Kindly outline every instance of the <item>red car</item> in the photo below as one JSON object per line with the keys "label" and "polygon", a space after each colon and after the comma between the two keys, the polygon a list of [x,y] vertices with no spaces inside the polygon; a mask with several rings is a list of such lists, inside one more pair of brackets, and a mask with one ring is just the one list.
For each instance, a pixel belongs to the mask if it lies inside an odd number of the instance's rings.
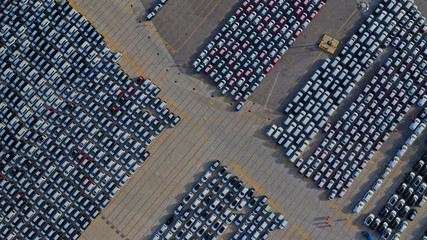
{"label": "red car", "polygon": [[304,13],[300,16],[299,21],[302,22],[307,18],[307,13]]}
{"label": "red car", "polygon": [[83,180],[82,184],[83,186],[87,186],[92,180],[91,178],[85,178],[87,179]]}
{"label": "red car", "polygon": [[4,178],[3,175],[0,175],[0,180],[1,182]]}
{"label": "red car", "polygon": [[109,110],[110,115],[113,115],[118,111],[118,107],[116,106],[112,106],[114,107],[110,108],[110,112]]}
{"label": "red car", "polygon": [[133,94],[133,93],[135,90],[135,88],[133,87],[129,87],[126,93],[126,97],[128,97]]}
{"label": "red car", "polygon": [[266,23],[268,23],[270,21],[271,17],[270,13],[269,15],[268,13],[264,18],[263,22],[264,21]]}
{"label": "red car", "polygon": [[145,79],[143,76],[140,76],[138,80],[138,81],[135,82],[135,85],[142,84]]}
{"label": "red car", "polygon": [[230,30],[223,36],[226,37],[224,38],[228,40],[232,35],[233,32]]}
{"label": "red car", "polygon": [[280,29],[281,28],[277,25],[276,24],[272,30],[272,31],[275,35]]}
{"label": "red car", "polygon": [[285,23],[286,23],[287,19],[285,16],[283,17],[279,20],[279,24],[282,25]]}
{"label": "red car", "polygon": [[81,153],[77,156],[77,159],[76,157],[77,162],[80,162],[85,156],[85,154]]}
{"label": "red car", "polygon": [[265,50],[263,50],[259,56],[259,57],[261,60],[265,58],[266,57],[268,52]]}
{"label": "red car", "polygon": [[19,192],[15,198],[15,201],[17,201],[21,200],[24,196],[25,194],[22,192],[20,192],[20,194]]}
{"label": "red car", "polygon": [[245,41],[242,45],[242,47],[244,50],[247,49],[247,48],[249,45],[250,44],[249,41]]}
{"label": "red car", "polygon": [[310,14],[309,19],[312,20],[317,16],[318,12],[316,11],[314,11]]}
{"label": "red car", "polygon": [[218,50],[217,48],[213,48],[210,52],[209,54],[213,57],[215,56]]}
{"label": "red car", "polygon": [[50,109],[46,112],[45,117],[47,119],[49,119],[52,115],[54,113],[54,109]]}
{"label": "red car", "polygon": [[253,2],[255,5],[256,6],[262,1],[260,0],[254,0]]}
{"label": "red car", "polygon": [[241,69],[236,73],[236,78],[240,78],[242,75],[244,71],[245,70]]}
{"label": "red car", "polygon": [[219,51],[219,55],[222,56],[227,52],[227,48],[225,47],[224,47]]}
{"label": "red car", "polygon": [[302,4],[304,5],[302,6],[307,6],[311,0],[304,0]]}
{"label": "red car", "polygon": [[302,15],[301,14],[303,11],[304,10],[303,7],[299,7],[295,13],[296,16]]}
{"label": "red car", "polygon": [[275,5],[275,1],[273,0],[271,0],[268,4],[267,6],[271,8]]}
{"label": "red car", "polygon": [[210,64],[205,68],[204,72],[207,74],[209,73],[213,70],[213,66],[214,65]]}
{"label": "red car", "polygon": [[268,73],[272,70],[274,66],[271,64],[269,64],[269,65],[265,70],[266,73]]}
{"label": "red car", "polygon": [[280,61],[281,57],[282,56],[278,55],[273,59],[272,63],[273,65],[277,64],[278,61]]}
{"label": "red car", "polygon": [[254,8],[253,4],[252,6],[251,4],[250,6],[246,8],[246,11],[248,14],[252,12]]}
{"label": "red car", "polygon": [[298,38],[303,31],[301,28],[298,28],[294,35],[295,38]]}
{"label": "red car", "polygon": [[253,70],[254,69],[250,68],[245,72],[244,76],[247,77],[248,77],[252,74]]}
{"label": "red car", "polygon": [[123,95],[124,91],[120,89],[115,93],[116,94],[112,97],[115,99],[118,99],[119,98]]}
{"label": "red car", "polygon": [[88,158],[82,159],[84,160],[80,162],[81,166],[84,167],[88,164],[89,164],[90,161],[91,163],[91,159],[87,157]]}
{"label": "red car", "polygon": [[299,7],[298,6],[301,4],[300,0],[298,0],[294,2],[293,6],[295,9]]}
{"label": "red car", "polygon": [[265,24],[261,23],[257,26],[256,30],[259,32],[261,32],[261,31],[264,27],[264,25]]}
{"label": "red car", "polygon": [[324,2],[321,2],[316,6],[316,10],[319,11],[324,7],[325,3]]}
{"label": "red car", "polygon": [[241,44],[237,42],[232,46],[231,50],[234,52],[237,50],[240,45]]}
{"label": "red car", "polygon": [[239,7],[241,8],[237,8],[239,9],[237,10],[235,15],[238,16],[240,16],[243,12],[244,11],[243,8]]}
{"label": "red car", "polygon": [[228,83],[228,86],[231,87],[237,82],[237,78],[233,77],[233,79],[232,77]]}
{"label": "red car", "polygon": [[236,63],[236,58],[232,58],[228,61],[228,65],[230,66],[234,65],[235,61]]}
{"label": "red car", "polygon": [[240,91],[239,94],[238,92],[234,98],[235,101],[238,102],[242,96],[242,94]]}
{"label": "red car", "polygon": [[250,1],[249,0],[245,0],[242,5],[245,9],[250,3]]}

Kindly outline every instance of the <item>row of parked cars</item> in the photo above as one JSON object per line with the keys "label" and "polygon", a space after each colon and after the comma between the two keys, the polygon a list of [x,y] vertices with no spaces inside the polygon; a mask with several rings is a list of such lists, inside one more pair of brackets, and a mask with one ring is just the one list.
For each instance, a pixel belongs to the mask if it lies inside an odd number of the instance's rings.
{"label": "row of parked cars", "polygon": [[[220,162],[216,160],[193,187],[184,197],[182,201],[159,229],[152,239],[157,240],[180,239],[187,240],[196,238],[205,240],[209,239],[218,239],[226,230],[233,223],[238,226],[237,232],[233,235],[232,239],[267,239],[270,232],[277,228],[282,229],[286,226],[287,222],[284,218],[283,214],[270,212],[271,208],[267,203],[268,198],[265,196],[259,198],[254,195],[256,189],[244,187],[243,182],[229,172],[227,166],[220,167]],[[243,210],[248,213],[242,213]]]}
{"label": "row of parked cars", "polygon": [[160,0],[160,4],[159,2],[152,10],[150,7],[149,11],[148,15],[147,13],[146,20],[148,21],[155,17],[155,16],[160,10],[167,1],[168,0]]}
{"label": "row of parked cars", "polygon": [[71,7],[67,2],[26,0],[22,1],[4,1],[1,5],[1,18],[0,61],[1,75],[0,92],[1,96],[0,107],[0,239],[77,239],[81,234],[150,154],[146,149],[151,143],[167,126],[174,127],[181,119],[172,113],[158,96],[160,89],[149,79],[142,77],[133,80],[122,70],[118,62],[122,53],[112,53],[104,40],[87,19]]}
{"label": "row of parked cars", "polygon": [[[412,133],[411,135],[397,152],[396,154],[390,161],[383,172],[387,171],[391,171],[397,164],[410,146],[422,132],[422,130],[416,133]],[[362,209],[366,202],[368,202],[373,195],[376,190],[380,187],[386,175],[382,173],[372,186],[371,189],[366,192],[362,200],[355,206],[354,212],[358,213]],[[418,117],[414,119],[414,121],[410,124],[409,128],[413,131],[420,128],[416,127],[420,124],[422,118],[424,122],[427,122],[427,118],[425,118],[427,113],[427,105],[421,111]],[[419,184],[423,177],[420,177],[416,180],[419,180],[415,185],[420,188],[418,193],[422,196],[415,196],[413,200],[415,203],[423,200],[422,195],[427,186],[426,183]],[[424,163],[423,161],[419,162],[420,167],[417,167],[418,169],[423,167]]]}
{"label": "row of parked cars", "polygon": [[229,91],[237,105],[235,110],[240,110],[244,103],[265,77],[270,72],[290,46],[325,4],[326,1],[318,0],[294,0],[286,2],[285,0],[244,0],[234,15],[230,17],[221,30],[199,55],[192,65],[199,72],[204,71],[214,82],[223,95]]}
{"label": "row of parked cars", "polygon": [[[350,39],[335,59],[327,59],[311,77],[303,88],[286,107],[285,112],[287,116],[282,126],[273,125],[266,134],[275,138],[277,144],[285,147],[285,155],[299,168],[299,172],[317,182],[319,187],[323,188],[332,189],[329,198],[342,197],[368,162],[396,128],[410,108],[414,104],[422,105],[426,86],[424,61],[422,56],[426,54],[426,37],[422,34],[425,30],[424,20],[416,18],[417,24],[406,27],[402,21],[398,19],[397,25],[388,30],[374,32],[378,27],[377,15],[384,11],[390,11],[389,6],[381,2],[362,26]],[[376,58],[389,43],[384,39],[380,40],[378,36],[385,33],[388,38],[400,39],[401,32],[404,32],[402,43],[408,40],[408,44],[397,48],[376,74],[363,89],[361,93],[335,124],[327,123],[329,118],[344,100],[346,96],[363,77],[364,73]],[[310,142],[322,128],[326,134],[321,143],[306,161],[298,156],[305,151]],[[409,9],[406,14],[411,18],[417,15],[417,11]],[[372,39],[380,43],[376,48],[366,39]],[[388,62],[399,63],[395,66],[387,66]],[[414,30],[415,25],[419,26],[413,35],[410,31]],[[386,169],[382,175],[387,175],[391,169]],[[417,132],[420,134],[423,128],[421,125]]]}
{"label": "row of parked cars", "polygon": [[[417,215],[419,210],[415,209],[418,207],[422,207],[425,203],[427,199],[425,192],[427,186],[426,181],[427,171],[427,167],[426,163],[427,159],[427,152],[426,152],[423,159],[419,160],[413,167],[413,171],[407,173],[402,183],[397,188],[378,213],[378,218],[372,212],[364,219],[364,225],[368,226],[370,229],[375,230],[380,234],[382,239],[388,239],[391,235],[393,231],[397,231],[393,234],[392,239],[396,240],[400,239],[401,234],[405,231],[409,224],[409,221],[413,221]],[[364,200],[369,200],[373,193],[367,192],[364,197]],[[402,219],[407,218],[407,221]],[[385,218],[382,221],[381,218]]]}

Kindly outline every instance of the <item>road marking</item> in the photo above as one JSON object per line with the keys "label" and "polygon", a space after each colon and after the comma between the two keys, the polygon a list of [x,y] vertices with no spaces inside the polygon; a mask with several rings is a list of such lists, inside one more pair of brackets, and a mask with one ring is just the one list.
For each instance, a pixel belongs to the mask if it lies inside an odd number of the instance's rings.
{"label": "road marking", "polygon": [[295,228],[297,225],[294,225],[285,236],[283,240],[286,240]]}
{"label": "road marking", "polygon": [[[206,140],[205,144],[203,145],[193,157],[184,167],[180,172],[163,192],[159,197],[148,210],[135,225],[133,229],[129,232],[125,238],[125,239],[128,238],[135,228],[142,220],[151,210],[157,203],[161,198],[169,189],[173,184],[179,177],[190,164],[197,156],[201,151],[207,144],[209,141],[210,140]],[[183,158],[184,160],[186,156],[192,150],[195,145],[193,145],[192,149],[189,151],[187,153]],[[148,203],[148,200],[147,201]]]}
{"label": "road marking", "polygon": [[[109,218],[119,204],[122,204],[122,202],[129,192],[133,190],[136,184],[142,184],[139,182],[145,174],[146,173],[150,170],[152,170],[151,168],[153,165],[160,157],[167,148],[168,147],[165,147],[158,156],[155,160],[151,161],[150,160],[150,165],[149,165],[144,173],[140,175],[139,179],[135,182],[125,194],[120,194],[120,200],[118,200],[118,201],[112,209],[110,213],[105,218]],[[177,135],[166,145],[168,146],[176,139],[189,123],[188,120],[187,122]],[[163,141],[163,142],[159,144],[155,150],[152,152],[155,152],[165,141],[169,139],[169,136],[173,133],[171,132]],[[155,170],[151,175],[143,184],[144,185],[146,184],[149,178],[154,175]],[[119,196],[119,195],[115,195],[113,199],[117,197]],[[96,239],[97,239],[103,235],[99,235]],[[107,209],[108,208],[102,210],[101,213]],[[152,158],[147,159],[152,160]],[[138,169],[142,169],[142,166],[141,168]],[[163,162],[165,161],[164,159]]]}
{"label": "road marking", "polygon": [[208,101],[212,104],[210,105],[215,105],[212,101]]}
{"label": "road marking", "polygon": [[88,6],[92,9],[94,9],[92,5],[90,5]]}
{"label": "road marking", "polygon": [[290,193],[292,194],[294,198],[298,200],[299,199],[294,193]]}
{"label": "road marking", "polygon": [[223,0],[219,0],[216,4],[211,10],[205,17],[202,21],[196,28],[182,44],[177,50],[178,53],[182,48],[192,36],[198,29],[203,23],[212,12],[218,5]]}
{"label": "road marking", "polygon": [[344,23],[337,32],[334,36],[333,38],[336,38],[336,36],[342,29],[353,16],[357,11],[358,13],[358,9],[356,8],[350,16]]}
{"label": "road marking", "polygon": [[[170,26],[166,24],[163,29],[159,29],[159,31],[163,31],[166,27],[169,30],[164,33],[165,36],[169,34],[171,30],[175,30],[177,28],[175,28],[181,21],[181,20],[185,15],[183,12],[181,15],[180,13],[178,19],[176,19],[175,24],[172,26]],[[184,3],[188,2],[186,1],[183,3],[182,3],[180,8],[174,11],[174,13],[179,13],[179,12],[185,5]],[[193,3],[188,7],[185,8],[187,9],[192,9],[193,4],[194,4],[199,1],[193,1]]]}
{"label": "road marking", "polygon": [[[126,228],[138,214],[138,213],[142,211],[142,210],[151,199],[156,191],[154,189],[154,191],[150,197],[141,205],[143,206],[138,206],[139,208],[131,219],[126,224],[122,229],[120,232],[123,233],[123,232]],[[136,207],[136,205],[140,202],[141,198],[145,197],[146,193],[151,189],[149,188],[148,187],[142,196],[142,197],[137,200],[129,210],[125,216],[121,219],[119,223],[116,224],[117,226],[123,222],[123,221],[131,211],[132,210]],[[171,161],[170,160],[166,167],[164,167],[162,171],[158,175],[154,181],[153,183],[157,181],[162,175],[170,165]],[[165,179],[161,182],[160,186],[157,187],[157,189],[160,189],[169,177],[174,171],[171,171]],[[179,151],[177,155],[172,159],[175,160],[178,156],[185,148],[190,142],[187,142]],[[185,155],[185,156],[194,148],[196,144],[194,144],[192,148]],[[139,186],[148,186],[146,181],[144,184]],[[184,159],[185,158],[182,158],[179,163],[181,163]],[[173,151],[170,151],[172,152],[168,154],[168,158],[170,154],[171,155]],[[143,219],[141,218],[139,222],[138,223]],[[135,228],[135,224],[133,228]],[[126,236],[129,236],[130,232],[129,234]],[[151,178],[152,174],[150,177]]]}
{"label": "road marking", "polygon": [[262,188],[262,185],[260,184],[255,183],[255,181],[250,178],[237,164],[231,164],[230,166],[230,170],[232,168],[236,170],[250,185],[252,185],[253,188],[262,195],[268,196],[268,198],[269,198],[267,202],[274,208],[279,212],[285,214],[285,211],[280,208],[261,188]]}
{"label": "road marking", "polygon": [[231,134],[233,133],[227,128],[225,128],[228,133]]}
{"label": "road marking", "polygon": [[265,169],[268,171],[271,176],[272,172],[271,170],[270,170],[266,167]]}
{"label": "road marking", "polygon": [[197,83],[199,80],[197,78],[191,85],[192,88],[194,88],[194,87]]}
{"label": "road marking", "polygon": [[309,240],[311,239],[306,232],[302,230],[300,226],[296,225],[296,228],[295,229],[305,238],[303,239]]}
{"label": "road marking", "polygon": [[[409,229],[412,224],[419,215],[418,213],[412,222],[411,220],[409,224],[403,233],[401,233],[401,238],[404,239],[402,238],[403,234],[404,234],[408,231],[406,230]],[[418,212],[421,212],[426,205],[425,203],[421,208],[421,209],[418,210]]]}
{"label": "road marking", "polygon": [[332,208],[336,210],[337,213],[341,215],[342,218],[348,219],[348,221],[345,221],[350,225],[349,227],[350,231],[352,228],[356,228],[358,231],[362,231],[359,227],[358,225],[354,224],[350,218],[345,214],[342,211],[333,201],[329,200],[326,195],[322,192],[320,193],[326,198],[326,202],[332,204]]}
{"label": "road marking", "polygon": [[[210,0],[210,2],[206,4],[205,5],[205,0],[201,1],[199,0],[194,2],[199,2],[199,5],[190,13],[192,14],[188,14],[188,17],[181,23],[180,21],[180,26],[179,26],[171,37],[171,38],[175,38],[176,34],[181,33],[185,34],[183,35],[182,35],[176,39],[176,43],[178,43],[180,39],[184,36],[188,29],[191,28],[191,27],[194,22],[190,23],[190,25],[185,31],[181,31],[181,30],[192,16],[196,13],[200,13],[201,14],[197,16],[199,17],[203,15],[202,13],[206,10],[213,0]],[[203,10],[200,11],[199,8],[203,5],[205,6]]]}
{"label": "road marking", "polygon": [[280,72],[278,72],[271,88],[269,93],[267,97],[267,99],[264,106],[266,109],[267,105],[267,104],[274,88],[276,82],[278,78]]}
{"label": "road marking", "polygon": [[[205,15],[202,13],[204,13],[207,8],[208,10],[208,8],[213,1],[214,0],[210,0],[209,3],[205,4],[205,5],[204,9],[200,11],[200,14],[196,17],[201,17]],[[185,29],[186,30],[181,32],[186,33],[192,28],[192,27],[194,23],[196,23],[195,21],[191,23],[190,26],[189,26]],[[180,36],[179,36],[176,42],[178,44],[183,37],[187,35],[183,34]],[[187,20],[198,10],[196,9],[197,10],[193,12],[192,15],[191,14]],[[215,6],[211,11],[215,8],[216,8],[216,4]],[[203,19],[202,22],[204,21]]]}
{"label": "road marking", "polygon": [[305,208],[312,214],[314,213],[306,206]]}
{"label": "road marking", "polygon": [[224,15],[215,25],[211,30],[205,37],[201,42],[201,43],[189,56],[185,62],[186,63],[188,64],[188,62],[190,59],[193,54],[194,56],[194,54],[197,50],[197,48],[198,50],[203,43],[204,45],[205,40],[210,36],[212,32],[224,18],[224,17],[229,14],[228,13],[234,6],[238,0],[235,0],[235,1],[231,7],[227,10],[226,14],[224,14]]}

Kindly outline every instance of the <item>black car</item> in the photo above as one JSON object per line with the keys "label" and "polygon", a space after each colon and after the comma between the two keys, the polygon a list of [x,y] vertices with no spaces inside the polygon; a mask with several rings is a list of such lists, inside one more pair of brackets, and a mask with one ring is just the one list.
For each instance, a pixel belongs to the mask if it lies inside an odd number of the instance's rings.
{"label": "black car", "polygon": [[213,171],[214,171],[219,167],[220,163],[220,161],[219,160],[215,160],[215,162],[210,166],[210,170]]}
{"label": "black car", "polygon": [[368,227],[373,230],[377,229],[377,228],[380,224],[381,222],[379,218],[377,218],[371,223],[372,224]]}
{"label": "black car", "polygon": [[172,215],[167,219],[165,224],[169,226],[170,225],[172,224],[175,219],[175,217],[176,216]]}
{"label": "black car", "polygon": [[228,169],[228,168],[229,167],[225,166],[223,167],[222,167],[220,171],[218,173],[219,176],[223,176]]}
{"label": "black car", "polygon": [[243,182],[242,181],[238,181],[235,185],[233,189],[235,192],[238,192],[241,187],[243,184]]}
{"label": "black car", "polygon": [[404,180],[405,183],[409,183],[415,178],[416,174],[413,172],[409,172],[411,173],[408,173]]}
{"label": "black car", "polygon": [[384,222],[379,226],[378,230],[377,228],[378,233],[383,234],[386,229],[388,228],[388,223],[386,222]]}
{"label": "black car", "polygon": [[418,163],[413,166],[413,170],[417,172],[418,171],[424,166],[424,161],[422,160],[420,160],[417,162]]}
{"label": "black car", "polygon": [[414,192],[413,188],[409,187],[402,195],[402,196],[404,199],[408,199],[412,194]]}
{"label": "black car", "polygon": [[390,207],[386,205],[386,207],[385,205],[379,213],[380,218],[381,217],[386,217],[384,216],[388,215],[389,211],[390,211]]}
{"label": "black car", "polygon": [[389,227],[392,229],[394,229],[400,224],[401,220],[399,217],[397,217],[390,223]]}
{"label": "black car", "polygon": [[247,193],[246,195],[246,199],[250,200],[248,199],[252,198],[253,194],[255,193],[255,189],[254,188],[250,188]]}
{"label": "black car", "polygon": [[403,218],[404,217],[407,215],[410,209],[410,207],[408,206],[403,207],[401,210],[400,210],[398,214],[399,214],[399,216]]}
{"label": "black car", "polygon": [[210,201],[211,203],[212,198],[211,194],[210,196],[209,194],[203,201],[203,205],[205,206],[209,205]]}
{"label": "black car", "polygon": [[233,197],[233,195],[230,191],[224,198],[224,202],[227,203],[229,203]]}
{"label": "black car", "polygon": [[408,199],[407,204],[408,206],[412,206],[414,205],[418,202],[419,196],[415,194],[413,195]]}
{"label": "black car", "polygon": [[413,221],[418,213],[418,211],[414,209],[413,209],[409,212],[408,219],[412,221]]}
{"label": "black car", "polygon": [[239,179],[235,176],[229,181],[228,185],[230,188],[235,186],[238,180]]}
{"label": "black car", "polygon": [[407,184],[406,183],[402,183],[398,188],[396,191],[397,194],[402,194],[407,188]]}

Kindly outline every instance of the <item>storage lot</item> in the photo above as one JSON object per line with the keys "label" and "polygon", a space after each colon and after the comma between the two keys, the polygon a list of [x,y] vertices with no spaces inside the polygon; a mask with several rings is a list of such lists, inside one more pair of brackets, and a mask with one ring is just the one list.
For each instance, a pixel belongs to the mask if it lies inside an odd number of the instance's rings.
{"label": "storage lot", "polygon": [[[191,56],[205,36],[195,34],[192,39],[197,43],[189,44],[189,49],[169,57],[167,48],[161,46],[162,39],[158,38],[153,27],[163,19],[153,19],[154,26],[149,23],[147,27],[129,26],[125,29],[118,30],[111,34],[111,38],[127,53],[131,63],[127,65],[130,70],[135,62],[155,78],[162,79],[160,86],[179,110],[184,111],[184,124],[164,139],[160,137],[159,141],[169,144],[168,138],[176,138],[180,145],[168,145],[168,151],[153,154],[154,161],[143,169],[138,182],[151,182],[150,186],[136,188],[136,181],[126,187],[124,195],[117,199],[113,199],[113,204],[104,212],[104,219],[97,219],[91,231],[85,233],[86,238],[98,239],[103,238],[115,239],[140,237],[149,240],[185,195],[201,175],[202,169],[209,167],[203,162],[215,159],[224,159],[224,164],[229,164],[231,172],[260,191],[267,194],[277,207],[285,212],[285,217],[289,216],[289,229],[284,232],[273,232],[271,238],[279,239],[288,238],[304,239],[308,237],[319,236],[323,238],[348,237],[360,238],[355,226],[361,226],[365,215],[351,215],[355,200],[362,197],[360,191],[367,177],[374,173],[375,168],[360,174],[361,183],[356,183],[342,200],[325,201],[326,197],[318,191],[314,184],[304,182],[292,167],[283,167],[283,154],[276,155],[256,132],[266,118],[281,119],[281,113],[271,114],[286,94],[286,89],[290,89],[315,59],[320,51],[304,45],[295,49],[291,57],[282,59],[287,67],[286,79],[279,77],[269,101],[273,104],[264,111],[264,102],[250,106],[251,113],[227,114],[229,107],[220,99],[209,97],[216,91],[211,85],[190,77],[186,68],[173,68]],[[336,10],[328,9],[328,5],[335,1],[329,1],[316,20],[310,25],[299,40],[307,44],[314,43],[318,40],[303,36],[311,31],[320,36],[323,27],[326,32],[336,33],[352,14],[354,8],[336,1]],[[137,2],[130,2],[135,14],[117,13],[112,19],[105,16],[116,8],[131,10],[124,4],[106,6],[81,2],[80,6],[98,23],[104,32],[110,32],[116,22],[133,22],[138,16],[137,12],[146,12]],[[385,144],[375,158],[379,165],[385,161],[385,156],[402,132],[393,135],[390,140],[390,145]],[[345,32],[356,22],[361,23],[360,13],[356,12],[339,34],[348,38],[353,34]],[[419,236],[422,230],[420,221],[416,221],[407,229],[414,236]],[[325,228],[322,219],[326,216],[332,216],[333,229]],[[312,74],[322,64],[319,60],[309,70]],[[152,39],[142,43],[135,40],[139,38],[144,39],[148,36]],[[273,85],[275,76],[273,72],[271,78],[265,83]],[[210,16],[204,23],[213,27],[218,22],[209,23]],[[398,169],[391,174],[391,179],[400,174]],[[100,236],[96,235],[102,229],[110,229]],[[306,59],[298,54],[301,49],[307,55]],[[197,31],[211,31],[203,25]],[[414,149],[420,148],[421,144],[416,142]],[[167,11],[169,1],[161,11]],[[170,155],[178,150],[179,154],[174,157]],[[367,212],[374,204],[365,206]],[[159,62],[164,63],[164,67],[158,67]],[[309,74],[300,81],[307,81]],[[412,155],[407,156],[412,159],[419,158]],[[326,57],[323,53],[318,59]],[[376,196],[382,196],[381,190]],[[165,210],[158,206],[167,206]],[[139,194],[137,189],[144,189]],[[423,211],[418,219],[422,219]],[[223,8],[224,13],[229,8]],[[240,124],[244,118],[245,124]],[[190,141],[190,136],[196,139]],[[198,130],[202,130],[203,137]],[[145,234],[149,230],[149,237]],[[203,46],[209,42],[207,39]]]}
{"label": "storage lot", "polygon": [[165,128],[175,126],[181,119],[166,108],[166,103],[157,97],[161,90],[148,79],[131,77],[122,70],[118,62],[123,55],[119,52],[110,52],[110,48],[104,40],[87,19],[75,10],[65,1],[58,3],[51,1],[2,2],[1,29],[1,64],[2,72],[0,86],[1,99],[0,104],[1,165],[0,184],[1,193],[0,238],[5,239],[77,239],[132,175],[150,154],[146,149]]}
{"label": "storage lot", "polygon": [[[112,2],[110,6],[102,6],[98,3],[81,2],[77,3],[97,25],[101,32],[105,32],[125,54],[125,58],[130,63],[122,63],[127,72],[137,72],[135,62],[162,88],[162,92],[174,108],[178,108],[185,117],[176,130],[162,134],[154,144],[153,151],[161,146],[162,151],[154,151],[148,162],[119,194],[83,235],[87,239],[111,239],[138,238],[149,239],[146,233],[154,234],[176,205],[192,187],[191,183],[200,177],[203,170],[209,166],[203,162],[219,158],[231,166],[229,170],[248,184],[268,195],[276,207],[283,209],[289,222],[289,228],[283,232],[277,232],[270,236],[274,239],[305,239],[316,236],[326,239],[342,238],[351,236],[355,239],[360,239],[360,235],[350,223],[354,220],[360,226],[363,220],[357,216],[350,215],[354,202],[353,196],[358,192],[360,185],[355,187],[344,199],[332,202],[325,201],[326,197],[320,194],[312,183],[305,183],[292,167],[283,167],[283,156],[275,154],[268,145],[256,133],[266,118],[277,119],[281,118],[280,114],[271,114],[271,108],[264,112],[263,105],[256,104],[247,109],[252,111],[230,114],[222,100],[208,97],[211,93],[202,82],[178,71],[172,67],[177,65],[167,54],[167,50],[153,32],[135,24],[135,16],[131,14],[125,3]],[[423,230],[420,221],[415,221],[408,229],[409,238],[419,237]],[[398,135],[375,157],[379,163],[384,163],[383,154],[387,154]],[[323,220],[327,215],[332,217],[333,228],[324,228]],[[121,28],[117,28],[117,21],[130,23]],[[146,36],[152,36],[152,40],[140,41],[135,39],[146,39]],[[421,146],[419,143],[413,146],[415,152]],[[418,219],[423,219],[426,211],[422,211]],[[359,177],[368,176],[372,172],[365,172]],[[312,60],[305,63],[307,67],[317,56],[313,56]],[[345,217],[349,217],[350,221],[344,221]]]}

